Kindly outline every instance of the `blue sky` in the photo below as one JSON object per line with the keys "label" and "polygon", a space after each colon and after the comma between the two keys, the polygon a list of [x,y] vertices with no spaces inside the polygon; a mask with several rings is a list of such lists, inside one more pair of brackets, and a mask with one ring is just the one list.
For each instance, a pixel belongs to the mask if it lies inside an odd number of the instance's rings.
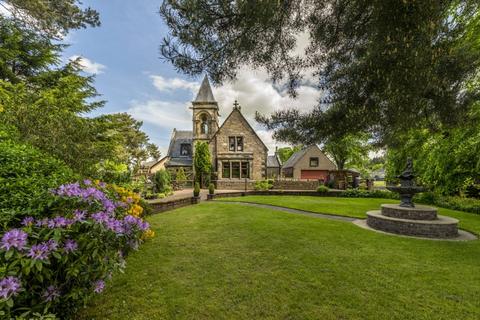
{"label": "blue sky", "polygon": [[[99,28],[90,28],[71,32],[65,40],[70,45],[63,54],[65,60],[78,56],[82,57],[85,74],[96,74],[95,87],[107,103],[105,107],[96,111],[94,115],[102,113],[127,112],[137,119],[144,122],[143,129],[160,149],[165,154],[173,128],[191,130],[189,102],[193,99],[202,77],[192,79],[176,72],[170,64],[160,58],[159,45],[168,31],[158,13],[161,0],[143,0],[139,1],[123,0],[85,0],[83,5],[90,6],[99,12],[102,24]],[[234,99],[238,99],[244,114],[273,153],[276,145],[282,146],[271,139],[271,134],[256,124],[252,117],[256,110],[266,113],[287,107],[296,107],[306,111],[311,109],[319,95],[318,89],[305,85],[299,89],[300,97],[294,101],[269,81],[267,73],[261,70],[253,70],[245,66],[240,69],[237,80],[213,89],[214,95],[219,103],[221,115],[223,119],[230,113]],[[301,42],[307,43],[304,37]]]}

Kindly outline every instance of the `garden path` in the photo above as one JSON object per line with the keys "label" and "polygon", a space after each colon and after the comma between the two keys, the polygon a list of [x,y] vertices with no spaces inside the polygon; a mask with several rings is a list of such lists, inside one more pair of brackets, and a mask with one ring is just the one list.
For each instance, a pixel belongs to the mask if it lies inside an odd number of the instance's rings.
{"label": "garden path", "polygon": [[251,206],[255,207],[271,209],[290,213],[303,215],[315,218],[324,218],[334,220],[346,221],[351,222],[359,219],[357,218],[349,217],[345,216],[328,214],[324,213],[319,213],[308,211],[296,209],[289,208],[285,207],[266,204],[262,204],[250,202],[236,201],[227,201],[215,200],[215,202],[218,202],[234,204]]}

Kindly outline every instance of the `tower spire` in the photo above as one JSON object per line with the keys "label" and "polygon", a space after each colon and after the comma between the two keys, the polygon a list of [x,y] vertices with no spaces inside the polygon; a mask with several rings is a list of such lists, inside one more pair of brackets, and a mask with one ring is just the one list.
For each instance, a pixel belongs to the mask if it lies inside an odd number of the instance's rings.
{"label": "tower spire", "polygon": [[212,92],[210,84],[207,76],[206,74],[201,84],[200,88],[196,97],[194,101],[195,102],[209,103],[216,102]]}

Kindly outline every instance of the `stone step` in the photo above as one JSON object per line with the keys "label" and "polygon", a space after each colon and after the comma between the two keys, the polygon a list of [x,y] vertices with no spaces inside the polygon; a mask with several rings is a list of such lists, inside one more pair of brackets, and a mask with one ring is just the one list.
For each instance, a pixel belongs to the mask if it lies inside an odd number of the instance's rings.
{"label": "stone step", "polygon": [[367,225],[372,228],[383,231],[393,233],[404,235],[417,236],[435,238],[452,238],[458,236],[458,220],[453,218],[439,215],[436,220],[427,220],[405,219],[395,217],[383,216],[380,210],[367,211]]}

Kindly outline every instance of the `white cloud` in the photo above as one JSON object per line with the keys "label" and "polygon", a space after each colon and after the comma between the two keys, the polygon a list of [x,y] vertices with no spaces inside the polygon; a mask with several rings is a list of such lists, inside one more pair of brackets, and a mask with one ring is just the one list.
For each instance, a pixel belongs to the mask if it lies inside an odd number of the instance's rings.
{"label": "white cloud", "polygon": [[182,103],[172,102],[157,100],[150,100],[145,102],[133,102],[131,106],[127,111],[130,114],[136,119],[148,123],[152,124],[161,129],[168,130],[175,128],[183,130],[187,129],[191,129],[192,124],[191,119],[191,115],[186,104]]}
{"label": "white cloud", "polygon": [[84,57],[77,55],[73,55],[68,59],[74,61],[72,60],[80,59],[79,62],[81,67],[84,72],[92,74],[100,74],[104,72],[103,70],[106,69],[106,66],[102,64],[93,61],[85,57]]}
{"label": "white cloud", "polygon": [[150,77],[153,81],[153,85],[160,91],[173,91],[179,89],[185,89],[189,90],[193,93],[196,93],[199,88],[199,82],[193,82],[178,78],[167,79],[159,75],[151,75]]}

